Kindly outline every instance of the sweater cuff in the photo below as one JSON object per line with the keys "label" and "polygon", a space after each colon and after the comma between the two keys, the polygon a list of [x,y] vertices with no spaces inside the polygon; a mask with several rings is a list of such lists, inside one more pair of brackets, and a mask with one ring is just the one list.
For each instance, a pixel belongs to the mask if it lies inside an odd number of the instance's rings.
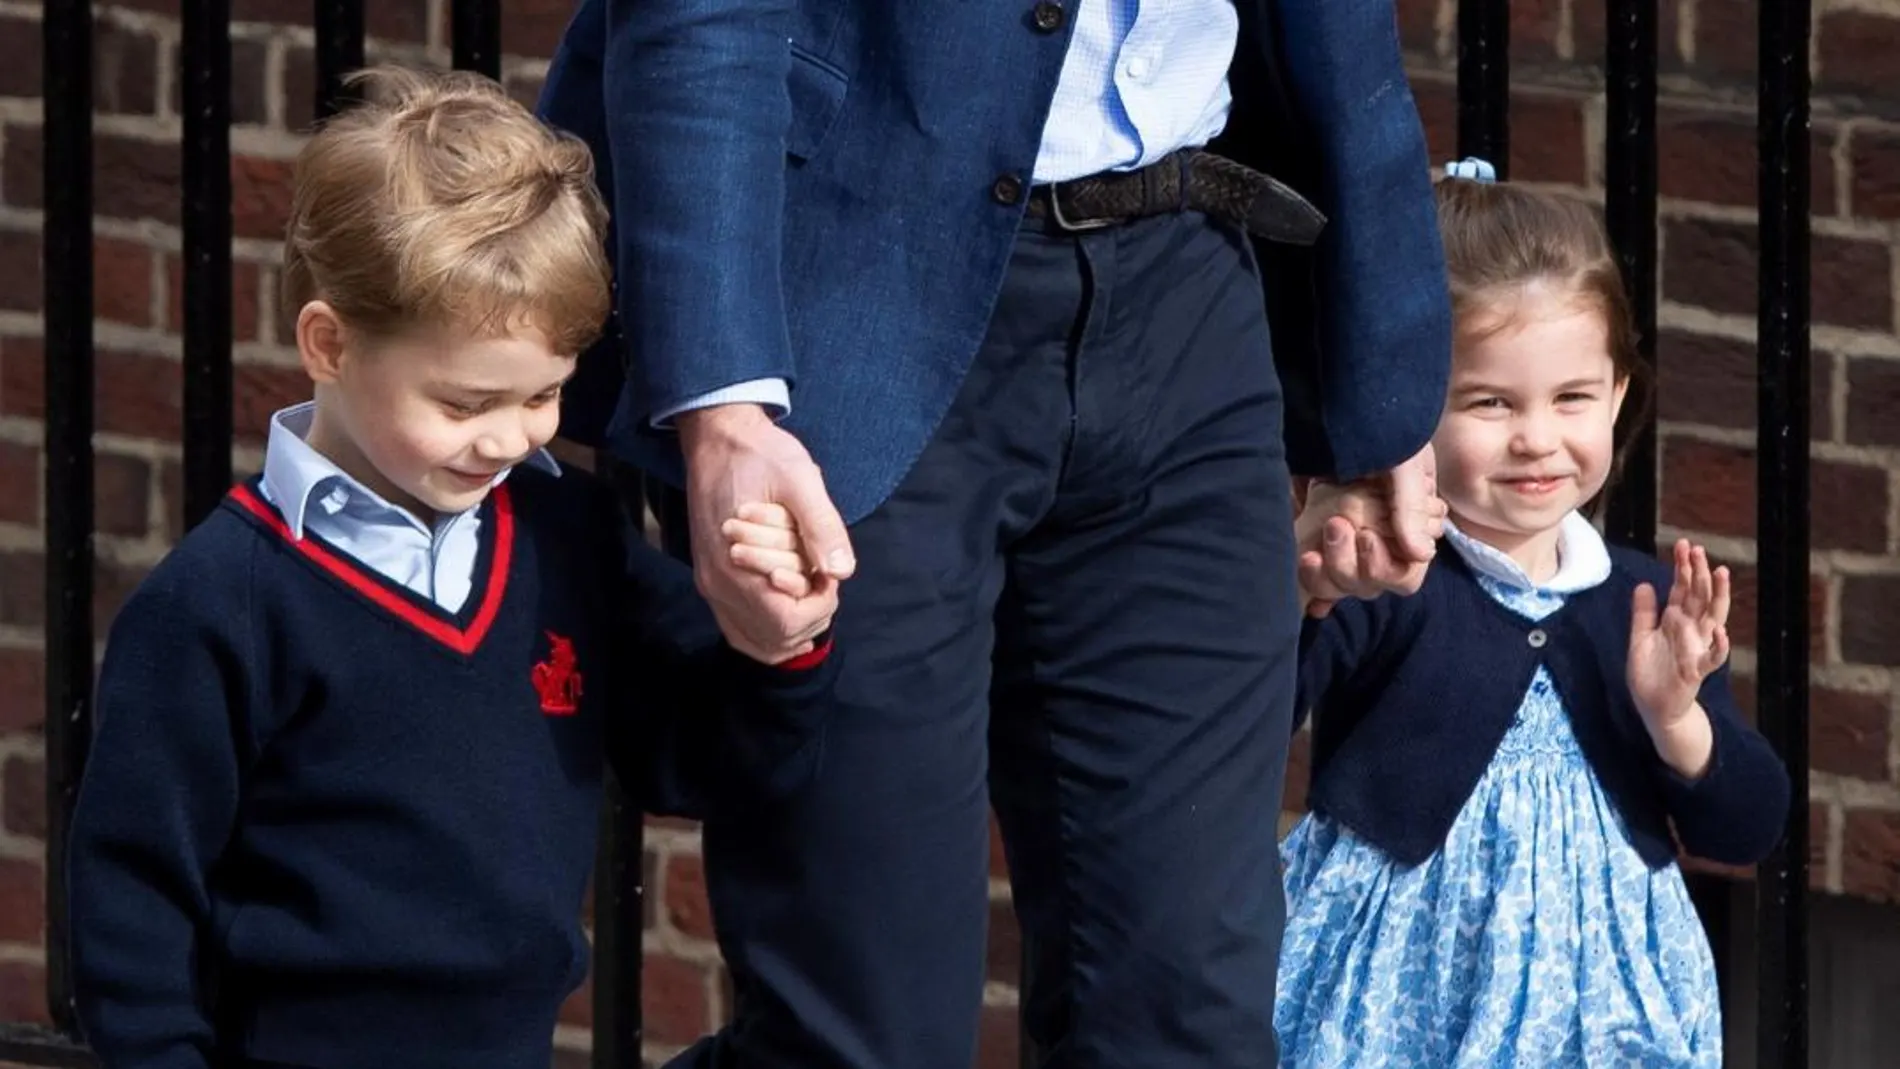
{"label": "sweater cuff", "polygon": [[1673,807],[1674,803],[1698,804],[1721,795],[1727,788],[1725,772],[1735,762],[1729,751],[1738,743],[1735,731],[1723,723],[1723,719],[1710,713],[1708,717],[1711,731],[1711,749],[1708,764],[1700,776],[1693,779],[1683,775],[1658,756],[1657,762],[1661,769],[1664,789]]}

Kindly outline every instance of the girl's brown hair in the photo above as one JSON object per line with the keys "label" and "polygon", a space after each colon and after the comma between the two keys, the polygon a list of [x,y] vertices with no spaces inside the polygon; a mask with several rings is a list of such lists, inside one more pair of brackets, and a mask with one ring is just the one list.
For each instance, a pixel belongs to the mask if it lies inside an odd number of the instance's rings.
{"label": "girl's brown hair", "polygon": [[490,79],[466,72],[434,73],[383,67],[357,73],[349,80],[362,102],[330,119],[308,140],[297,161],[283,266],[283,300],[292,319],[309,300],[326,300],[349,329],[384,340],[419,328],[447,329],[478,337],[505,333],[524,323],[542,330],[556,353],[578,353],[597,338],[610,308],[610,272],[604,246],[606,212],[596,188],[591,155],[584,142],[546,127]]}
{"label": "girl's brown hair", "polygon": [[1616,377],[1628,384],[1616,431],[1616,447],[1606,487],[1584,509],[1592,517],[1621,473],[1631,439],[1647,417],[1653,387],[1651,369],[1642,357],[1628,293],[1606,234],[1593,208],[1577,200],[1518,185],[1449,177],[1436,182],[1435,192],[1448,271],[1457,341],[1501,329],[1511,321],[1501,310],[1531,285],[1543,284],[1571,296],[1603,316]]}

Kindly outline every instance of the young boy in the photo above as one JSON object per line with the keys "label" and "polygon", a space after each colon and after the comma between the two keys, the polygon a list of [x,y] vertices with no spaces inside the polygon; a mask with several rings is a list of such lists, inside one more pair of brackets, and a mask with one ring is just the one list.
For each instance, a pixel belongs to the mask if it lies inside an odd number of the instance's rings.
{"label": "young boy", "polygon": [[[87,1037],[110,1069],[254,1066],[546,1069],[558,1006],[585,974],[589,949],[579,919],[595,851],[604,757],[649,810],[685,813],[768,803],[812,774],[833,661],[826,632],[836,590],[804,586],[795,553],[746,545],[746,562],[798,594],[816,637],[807,653],[774,667],[747,660],[725,645],[686,568],[642,544],[604,484],[558,466],[542,448],[556,433],[561,385],[604,320],[610,299],[603,217],[586,148],[543,127],[487,80],[378,70],[358,80],[366,101],[317,132],[300,157],[285,256],[284,293],[316,399],[273,416],[262,476],[242,484],[153,571],[114,621],[100,682],[96,733],[71,834],[71,913],[79,1014]],[[759,741],[743,753],[711,744],[725,717],[764,721],[739,735]]]}

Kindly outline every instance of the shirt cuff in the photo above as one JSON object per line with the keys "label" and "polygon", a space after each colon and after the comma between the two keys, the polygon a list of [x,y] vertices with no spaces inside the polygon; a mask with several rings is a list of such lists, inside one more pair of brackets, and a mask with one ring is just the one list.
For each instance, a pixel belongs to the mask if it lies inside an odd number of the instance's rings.
{"label": "shirt cuff", "polygon": [[762,405],[774,419],[783,418],[789,411],[790,404],[788,383],[781,378],[763,378],[734,384],[692,398],[656,413],[650,421],[655,428],[668,428],[673,418],[682,413],[712,406],[740,403],[752,403]]}

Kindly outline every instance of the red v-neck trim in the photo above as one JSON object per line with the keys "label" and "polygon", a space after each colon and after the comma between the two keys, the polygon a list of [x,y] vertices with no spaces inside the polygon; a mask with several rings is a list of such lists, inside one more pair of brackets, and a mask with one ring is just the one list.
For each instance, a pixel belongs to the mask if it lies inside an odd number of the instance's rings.
{"label": "red v-neck trim", "polygon": [[360,594],[413,627],[465,656],[478,648],[497,615],[504,593],[511,560],[514,523],[508,489],[505,483],[494,489],[495,544],[480,606],[467,627],[462,629],[395,593],[378,578],[365,573],[358,564],[334,552],[314,538],[295,538],[280,514],[245,485],[234,487],[230,494],[236,502],[265,523],[295,549]]}

